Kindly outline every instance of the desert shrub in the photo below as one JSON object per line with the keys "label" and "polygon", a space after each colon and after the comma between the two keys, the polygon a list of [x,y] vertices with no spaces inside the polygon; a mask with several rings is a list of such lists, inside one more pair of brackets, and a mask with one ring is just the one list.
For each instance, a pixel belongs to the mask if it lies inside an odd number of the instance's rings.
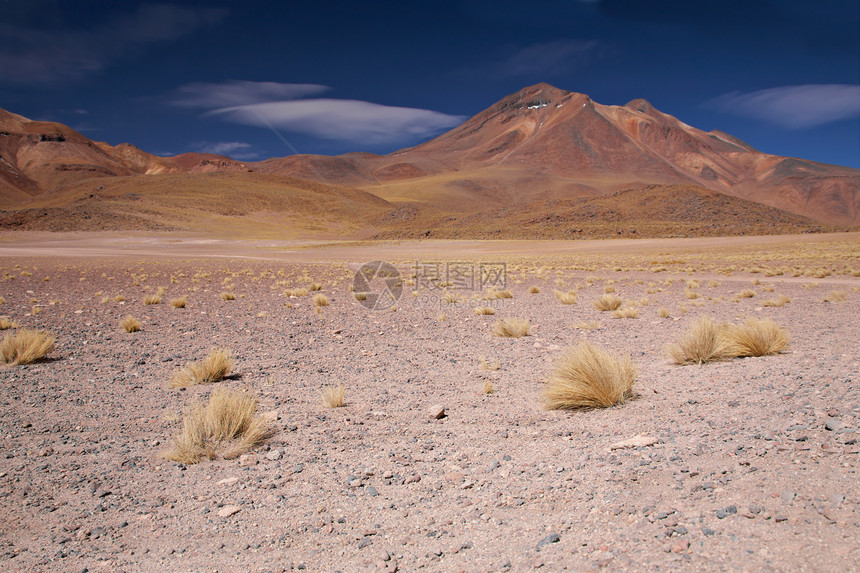
{"label": "desert shrub", "polygon": [[225,291],[220,294],[220,296],[221,300],[226,301],[231,301],[236,299],[236,295],[233,292]]}
{"label": "desert shrub", "polygon": [[527,319],[510,318],[508,319],[500,320],[495,323],[493,327],[493,333],[495,336],[517,338],[525,336],[528,336],[530,323]]}
{"label": "desert shrub", "polygon": [[495,389],[493,383],[489,380],[484,380],[482,389],[483,393],[488,395],[494,393]]}
{"label": "desert shrub", "polygon": [[318,291],[322,290],[323,286],[321,283],[317,282],[313,282],[309,285],[308,290],[311,291]]}
{"label": "desert shrub", "polygon": [[614,293],[616,292],[616,288],[613,286],[609,285],[604,287],[604,293],[609,294]]}
{"label": "desert shrub", "polygon": [[149,295],[144,298],[144,304],[151,305],[160,304],[162,300],[160,295],[156,294],[152,294],[154,295]]}
{"label": "desert shrub", "polygon": [[188,300],[184,297],[177,298],[171,299],[170,303],[173,308],[181,309],[186,307],[187,301]]}
{"label": "desert shrub", "polygon": [[554,290],[554,294],[557,299],[563,304],[571,305],[577,303],[577,292],[573,290],[565,292],[564,291]]}
{"label": "desert shrub", "polygon": [[293,289],[287,289],[284,291],[284,295],[290,297],[301,297],[306,296],[310,293],[307,288],[295,288]]}
{"label": "desert shrub", "polygon": [[536,294],[541,292],[541,290],[539,287],[535,286],[531,286],[528,291],[529,293]]}
{"label": "desert shrub", "polygon": [[542,395],[545,406],[549,409],[573,409],[607,407],[620,403],[631,396],[633,384],[637,375],[636,368],[629,356],[617,357],[583,339],[575,346],[565,351],[557,361]]}
{"label": "desert shrub", "polygon": [[662,308],[658,309],[657,313],[660,318],[668,318],[670,315],[670,311],[664,307],[660,307]]}
{"label": "desert shrub", "polygon": [[19,327],[18,323],[14,321],[7,317],[0,317],[0,330],[4,330],[11,329]]}
{"label": "desert shrub", "polygon": [[336,408],[344,406],[345,402],[345,388],[342,384],[338,386],[330,386],[321,390],[321,397],[325,406],[331,408]]}
{"label": "desert shrub", "polygon": [[828,293],[828,295],[824,298],[824,302],[833,303],[844,302],[847,298],[847,293],[843,290],[833,290]]}
{"label": "desert shrub", "polygon": [[326,295],[320,293],[316,293],[312,298],[313,304],[317,307],[321,307],[330,305],[330,301]]}
{"label": "desert shrub", "polygon": [[13,334],[7,334],[0,344],[0,357],[3,363],[12,365],[29,364],[44,357],[54,349],[55,337],[48,332],[27,329],[23,329]]}
{"label": "desert shrub", "polygon": [[728,342],[723,334],[722,330],[710,317],[702,316],[693,323],[687,331],[672,344],[666,346],[665,350],[676,364],[700,364],[712,361],[733,358]]}
{"label": "desert shrub", "polygon": [[211,350],[209,355],[201,361],[189,363],[183,368],[174,373],[170,386],[174,388],[186,387],[198,384],[213,383],[223,379],[233,368],[233,357],[229,350],[215,347]]}
{"label": "desert shrub", "polygon": [[218,456],[228,459],[234,458],[263,442],[271,433],[269,422],[261,416],[255,415],[258,399],[246,391],[233,391],[221,388],[215,388],[206,404],[201,403],[194,406],[184,415],[180,432],[173,436],[171,447],[162,454],[165,458],[182,463],[189,464],[197,463],[204,459],[212,459]]}
{"label": "desert shrub", "polygon": [[131,333],[139,331],[143,328],[141,322],[131,315],[127,315],[124,319],[121,320],[120,325],[126,332]]}
{"label": "desert shrub", "polygon": [[496,310],[491,307],[485,306],[478,306],[473,309],[473,313],[480,315],[494,315]]}
{"label": "desert shrub", "polygon": [[740,298],[753,298],[756,294],[754,290],[750,289],[745,289],[736,295]]}
{"label": "desert shrub", "polygon": [[729,350],[732,356],[743,357],[765,356],[779,353],[788,349],[790,345],[790,339],[786,330],[770,319],[758,319],[750,316],[743,325],[724,325],[723,334],[727,341]]}
{"label": "desert shrub", "polygon": [[624,308],[613,311],[613,318],[637,318],[639,313],[638,308]]}
{"label": "desert shrub", "polygon": [[494,362],[490,363],[483,355],[478,357],[480,368],[483,370],[494,371],[499,369],[499,362]]}
{"label": "desert shrub", "polygon": [[363,292],[354,292],[353,295],[356,301],[363,301],[367,300],[367,294],[369,293]]}
{"label": "desert shrub", "polygon": [[594,303],[595,308],[602,312],[607,311],[614,311],[621,307],[623,300],[615,294],[608,293],[602,295],[595,300]]}
{"label": "desert shrub", "polygon": [[776,299],[769,299],[762,302],[763,306],[768,307],[781,307],[790,302],[790,298],[784,294],[780,294]]}
{"label": "desert shrub", "polygon": [[445,290],[442,300],[447,303],[452,304],[458,303],[460,301],[460,297],[456,294]]}
{"label": "desert shrub", "polygon": [[127,298],[122,295],[117,295],[114,297],[114,301],[117,302],[125,302]]}

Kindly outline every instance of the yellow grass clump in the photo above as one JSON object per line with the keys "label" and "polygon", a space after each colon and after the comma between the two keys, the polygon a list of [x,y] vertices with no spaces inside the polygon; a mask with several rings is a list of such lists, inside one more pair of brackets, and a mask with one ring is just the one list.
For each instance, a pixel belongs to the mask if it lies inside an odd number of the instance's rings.
{"label": "yellow grass clump", "polygon": [[124,302],[126,301],[126,297],[122,295],[117,295],[114,297],[114,301],[117,302]]}
{"label": "yellow grass clump", "polygon": [[317,282],[313,282],[309,285],[308,290],[311,291],[318,291],[322,290],[323,286],[321,283]]}
{"label": "yellow grass clump", "polygon": [[284,295],[290,297],[301,297],[309,295],[309,291],[307,288],[303,288],[299,287],[301,288],[287,289],[284,291]]}
{"label": "yellow grass clump", "polygon": [[232,292],[225,291],[220,294],[220,298],[224,301],[231,301],[236,299],[236,295]]}
{"label": "yellow grass clump", "polygon": [[494,336],[516,338],[528,336],[530,325],[528,319],[512,318],[500,320],[495,323],[493,327],[493,332]]}
{"label": "yellow grass clump", "polygon": [[615,294],[608,293],[602,295],[595,300],[594,303],[595,308],[602,312],[607,311],[614,311],[621,307],[623,300]]}
{"label": "yellow grass clump", "polygon": [[637,318],[639,313],[638,308],[624,308],[613,311],[613,318]]}
{"label": "yellow grass clump", "polygon": [[762,302],[763,306],[768,307],[781,307],[790,302],[790,298],[784,294],[780,294],[776,299],[769,299]]}
{"label": "yellow grass clump", "polygon": [[670,312],[667,308],[663,307],[660,307],[662,308],[658,309],[657,313],[660,318],[667,318],[670,316]]}
{"label": "yellow grass clump", "polygon": [[752,357],[772,355],[780,353],[788,349],[790,345],[790,339],[787,331],[768,318],[760,319],[750,317],[741,325],[723,325],[723,335],[727,341],[728,347],[733,357]]}
{"label": "yellow grass clump", "polygon": [[486,379],[483,383],[483,387],[482,389],[484,394],[488,395],[494,393],[495,390],[492,381]]}
{"label": "yellow grass clump", "polygon": [[0,317],[0,330],[4,330],[11,329],[19,327],[18,323],[14,321],[7,317]]}
{"label": "yellow grass clump", "polygon": [[354,292],[353,295],[356,301],[363,301],[367,300],[367,297],[368,293],[364,292]]}
{"label": "yellow grass clump", "polygon": [[12,334],[7,334],[0,344],[0,357],[3,363],[12,365],[29,364],[44,357],[54,349],[55,336],[43,331],[24,329]]}
{"label": "yellow grass clump", "polygon": [[537,286],[531,286],[528,291],[529,293],[536,294],[541,292],[541,289]]}
{"label": "yellow grass clump", "polygon": [[556,363],[547,385],[541,394],[547,409],[577,409],[607,407],[623,402],[632,395],[632,387],[637,375],[637,370],[629,356],[617,357],[583,339],[575,346],[565,351]]}
{"label": "yellow grass clump", "polygon": [[844,302],[847,298],[847,293],[843,290],[833,290],[828,293],[828,295],[824,298],[824,302],[833,303]]}
{"label": "yellow grass clump", "polygon": [[338,386],[331,386],[324,388],[321,392],[321,397],[325,406],[331,408],[336,408],[344,406],[345,402],[345,388],[342,384]]}
{"label": "yellow grass clump", "polygon": [[140,331],[142,328],[141,322],[131,315],[127,315],[124,319],[121,320],[120,325],[126,332],[131,333]]}
{"label": "yellow grass clump", "polygon": [[218,456],[227,459],[234,458],[263,442],[271,433],[269,423],[264,417],[255,415],[257,404],[257,398],[248,392],[217,388],[212,393],[207,404],[197,404],[184,415],[180,432],[173,436],[171,448],[161,454],[167,459],[187,464],[197,463],[204,459],[212,459]]}
{"label": "yellow grass clump", "polygon": [[152,294],[154,295],[149,295],[144,298],[144,304],[151,305],[160,304],[162,300],[160,295],[156,294]]}
{"label": "yellow grass clump", "polygon": [[478,315],[494,315],[496,310],[491,307],[485,306],[478,306],[473,309],[474,313]]}
{"label": "yellow grass clump", "polygon": [[170,303],[173,308],[181,309],[186,307],[187,301],[186,297],[181,297],[177,298],[171,299]]}
{"label": "yellow grass clump", "polygon": [[494,371],[499,369],[499,362],[494,362],[490,363],[483,355],[478,357],[480,368],[483,370]]}
{"label": "yellow grass clump", "polygon": [[183,368],[175,372],[170,386],[174,388],[186,387],[198,384],[213,383],[222,380],[233,368],[233,357],[229,350],[215,347],[211,350],[209,355],[201,361],[189,363]]}
{"label": "yellow grass clump", "polygon": [[327,296],[321,293],[317,293],[312,297],[313,304],[317,307],[322,307],[327,306],[331,303]]}
{"label": "yellow grass clump", "polygon": [[566,292],[557,290],[554,290],[554,294],[559,301],[563,304],[570,305],[577,303],[577,291],[571,290]]}
{"label": "yellow grass clump", "polygon": [[736,295],[740,298],[751,298],[755,297],[756,294],[754,290],[750,289],[745,289]]}
{"label": "yellow grass clump", "polygon": [[728,341],[722,334],[721,329],[710,317],[702,316],[694,322],[688,330],[672,344],[666,346],[665,350],[672,359],[674,363],[683,365],[690,364],[700,364],[717,360],[724,360],[734,357],[730,350]]}

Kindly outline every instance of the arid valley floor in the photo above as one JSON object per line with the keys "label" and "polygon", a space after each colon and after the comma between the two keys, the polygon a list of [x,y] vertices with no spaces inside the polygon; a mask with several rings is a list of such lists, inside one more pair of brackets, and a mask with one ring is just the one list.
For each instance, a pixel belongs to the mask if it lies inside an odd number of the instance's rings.
{"label": "arid valley floor", "polygon": [[[6,234],[0,237],[0,313],[23,328],[45,329],[57,337],[48,359],[28,365],[0,366],[0,568],[4,571],[545,571],[856,571],[860,562],[860,233],[676,240],[363,242],[351,244],[206,242],[180,236]],[[186,465],[162,458],[186,410],[221,386],[247,389],[259,398],[259,411],[271,417],[273,434],[261,446],[236,459],[217,459]],[[583,338],[614,353],[630,354],[638,369],[633,399],[612,408],[578,411],[546,411],[540,398],[548,373],[563,350]],[[792,347],[784,354],[686,366],[673,365],[663,351],[701,314],[736,324],[750,316],[771,318],[791,335]],[[361,264],[375,260],[391,261],[403,276],[401,298],[377,311],[362,306],[350,288]],[[178,389],[168,387],[174,371],[205,356],[216,345],[236,356],[232,375],[220,382]],[[481,270],[501,266],[511,298],[490,298],[480,283]],[[612,289],[638,317],[618,318],[596,309],[592,301]],[[493,337],[493,323],[512,316],[530,320],[528,337]],[[343,384],[345,406],[326,408],[320,390]],[[656,439],[650,446],[612,448],[638,434]],[[129,314],[143,323],[140,332],[125,333],[119,322]],[[331,303],[317,308],[308,289],[315,282]],[[575,304],[562,304],[553,291],[576,292]],[[161,303],[144,305],[144,298],[162,291]],[[478,315],[475,307],[492,307],[494,314]],[[430,415],[436,405],[444,406],[445,417]],[[185,296],[184,309],[169,303]]]}

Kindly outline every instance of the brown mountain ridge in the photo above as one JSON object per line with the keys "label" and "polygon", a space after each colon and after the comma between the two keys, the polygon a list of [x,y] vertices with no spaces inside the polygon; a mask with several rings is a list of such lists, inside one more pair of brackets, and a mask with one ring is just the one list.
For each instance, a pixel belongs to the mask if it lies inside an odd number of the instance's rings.
{"label": "brown mountain ridge", "polygon": [[32,121],[0,109],[0,225],[7,228],[65,230],[100,228],[237,232],[278,236],[331,236],[566,237],[629,234],[633,236],[727,234],[808,230],[860,226],[860,170],[762,153],[726,133],[701,131],[655,109],[646,100],[634,100],[623,106],[604,106],[583,95],[540,83],[510,95],[450,131],[420,145],[383,156],[367,153],[351,153],[338,156],[296,155],[257,162],[239,162],[225,156],[193,153],[161,158],[124,143],[116,146],[90,140],[62,124]]}

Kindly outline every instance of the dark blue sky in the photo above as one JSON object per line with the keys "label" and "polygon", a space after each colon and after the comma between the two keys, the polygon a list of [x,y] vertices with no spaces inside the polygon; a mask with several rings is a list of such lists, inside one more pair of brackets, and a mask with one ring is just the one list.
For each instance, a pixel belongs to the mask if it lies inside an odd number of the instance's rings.
{"label": "dark blue sky", "polygon": [[596,0],[541,2],[460,1],[336,2],[191,2],[157,3],[56,0],[0,0],[0,107],[28,117],[65,123],[91,138],[115,144],[129,142],[157,155],[208,150],[247,160],[298,153],[387,152],[424,141],[525,86],[544,81],[564,89],[586,93],[601,104],[621,104],[640,97],[696,128],[725,130],[765,152],[860,167],[860,4],[855,0],[726,0],[722,1]]}

